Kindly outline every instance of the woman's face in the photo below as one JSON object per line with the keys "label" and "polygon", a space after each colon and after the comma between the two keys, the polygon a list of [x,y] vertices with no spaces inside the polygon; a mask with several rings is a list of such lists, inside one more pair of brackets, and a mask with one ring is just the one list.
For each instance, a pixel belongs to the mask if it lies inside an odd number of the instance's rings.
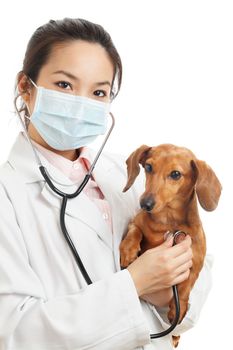
{"label": "woman's face", "polygon": [[[95,43],[91,43],[84,41],[78,40],[76,41],[61,44],[54,47],[47,62],[41,69],[37,78],[36,85],[46,88],[70,94],[88,97],[100,101],[109,102],[114,72],[114,67],[106,51],[101,45]],[[28,131],[32,139],[49,149],[53,150],[41,137],[30,122]],[[24,98],[32,114],[36,97],[36,88],[32,86]],[[22,91],[25,80],[25,76],[19,81],[19,90]],[[55,151],[61,155],[63,151]]]}

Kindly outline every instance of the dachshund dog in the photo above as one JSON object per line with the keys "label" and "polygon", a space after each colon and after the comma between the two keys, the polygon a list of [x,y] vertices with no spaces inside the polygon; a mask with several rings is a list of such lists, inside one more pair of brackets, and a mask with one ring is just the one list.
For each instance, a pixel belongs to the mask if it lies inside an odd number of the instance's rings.
{"label": "dachshund dog", "polygon": [[[140,164],[144,167],[146,178],[145,191],[140,198],[140,203],[141,209],[129,225],[127,233],[120,245],[121,266],[126,267],[137,258],[137,257],[148,249],[155,247],[163,243],[165,232],[174,232],[180,230],[188,234],[192,240],[193,262],[188,279],[178,285],[178,290],[180,301],[180,317],[179,322],[181,322],[187,311],[189,296],[191,290],[202,268],[206,252],[206,243],[205,236],[199,216],[197,204],[197,197],[200,204],[206,211],[213,211],[217,206],[221,191],[221,185],[213,170],[203,161],[197,159],[193,153],[188,149],[169,144],[164,144],[156,147],[150,147],[143,145],[131,154],[127,160],[128,181],[123,191],[127,191],[133,184],[140,171]],[[168,318],[171,323],[175,316],[175,304],[173,298],[169,305]],[[173,337],[173,345],[178,346],[179,337]]]}

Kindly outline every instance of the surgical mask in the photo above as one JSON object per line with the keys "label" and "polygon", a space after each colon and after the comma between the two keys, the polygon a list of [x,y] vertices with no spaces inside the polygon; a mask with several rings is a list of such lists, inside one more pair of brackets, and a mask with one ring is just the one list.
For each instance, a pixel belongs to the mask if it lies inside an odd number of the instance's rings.
{"label": "surgical mask", "polygon": [[94,141],[98,136],[105,133],[107,128],[107,119],[110,108],[110,104],[85,97],[73,95],[48,89],[38,86],[31,80],[31,81],[37,90],[37,94],[33,112],[31,115],[30,120],[44,140],[53,148],[59,150],[67,150],[76,149],[87,145]]}

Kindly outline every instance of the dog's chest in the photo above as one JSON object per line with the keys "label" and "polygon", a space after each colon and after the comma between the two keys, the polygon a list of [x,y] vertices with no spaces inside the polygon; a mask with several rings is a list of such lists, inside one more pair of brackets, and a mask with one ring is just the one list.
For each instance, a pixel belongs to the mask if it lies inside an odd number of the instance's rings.
{"label": "dog's chest", "polygon": [[176,224],[175,222],[171,224],[157,223],[153,220],[151,220],[147,218],[147,220],[142,220],[140,223],[140,228],[143,234],[143,237],[141,243],[141,252],[143,252],[149,249],[156,247],[162,244],[166,238],[168,232],[170,233],[174,233],[179,230],[181,230],[187,233],[189,232],[190,228],[185,224]]}

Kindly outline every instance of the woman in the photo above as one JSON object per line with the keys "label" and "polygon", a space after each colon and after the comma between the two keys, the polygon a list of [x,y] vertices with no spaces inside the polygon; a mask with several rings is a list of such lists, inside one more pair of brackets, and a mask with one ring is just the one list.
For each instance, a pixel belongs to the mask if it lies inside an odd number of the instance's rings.
{"label": "woman", "polygon": [[[22,71],[18,74],[17,88],[22,100],[21,113],[26,129],[20,132],[12,148],[7,161],[0,169],[0,341],[1,349],[33,350],[70,349],[172,349],[171,335],[150,341],[150,333],[157,333],[169,327],[165,315],[167,306],[172,296],[171,286],[187,279],[192,265],[191,239],[187,237],[180,245],[172,247],[172,239],[168,238],[162,245],[142,255],[126,269],[121,271],[119,261],[119,245],[131,217],[135,214],[138,198],[143,190],[139,184],[123,195],[122,190],[126,182],[125,162],[116,156],[101,155],[91,179],[79,196],[68,201],[65,215],[67,229],[78,251],[92,283],[87,285],[61,232],[59,220],[61,198],[50,190],[39,170],[35,157],[35,152],[59,188],[63,192],[74,193],[93,161],[93,152],[86,146],[97,136],[106,131],[106,120],[111,102],[118,92],[121,84],[122,71],[121,60],[107,32],[99,25],[80,19],[65,19],[58,21],[52,21],[37,29],[29,42],[25,56]],[[173,334],[179,334],[191,327],[197,319],[210,287],[209,263],[207,262],[191,295],[188,313]],[[78,124],[74,116],[76,109],[82,114],[82,124]],[[27,138],[27,132],[34,147],[34,152]]]}

